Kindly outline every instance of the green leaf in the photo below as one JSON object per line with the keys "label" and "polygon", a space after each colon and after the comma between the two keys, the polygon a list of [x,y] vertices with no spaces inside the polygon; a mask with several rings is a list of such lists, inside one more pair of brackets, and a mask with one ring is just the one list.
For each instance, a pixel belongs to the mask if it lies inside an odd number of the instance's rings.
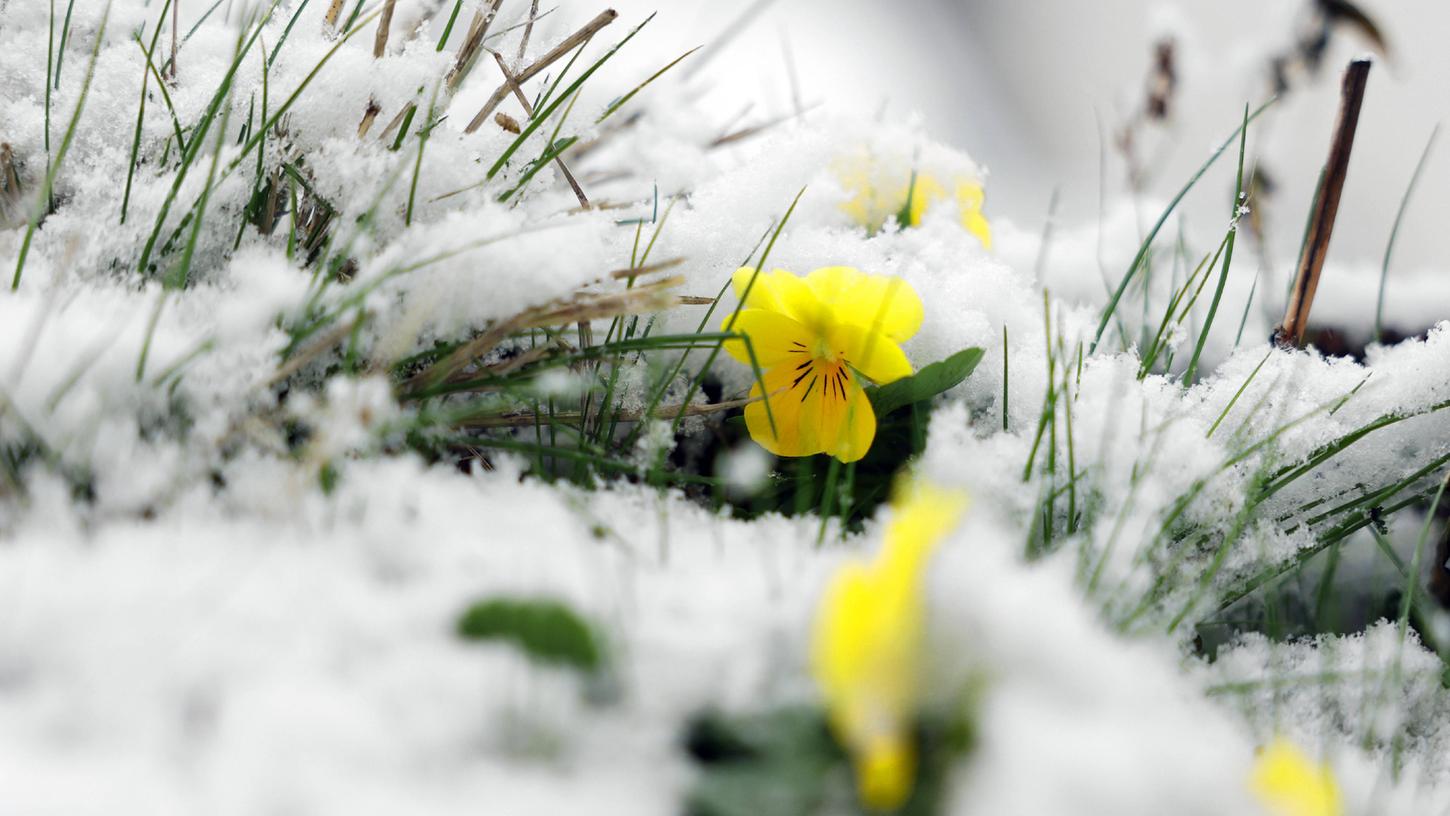
{"label": "green leaf", "polygon": [[878,418],[882,417],[903,406],[928,400],[964,381],[972,372],[985,354],[981,348],[968,348],[938,362],[927,365],[915,374],[885,385],[865,389]]}
{"label": "green leaf", "polygon": [[458,620],[457,631],[461,637],[471,640],[496,640],[510,642],[538,662],[574,668],[585,673],[593,673],[605,665],[603,642],[588,622],[561,602],[549,599],[495,597],[474,603]]}

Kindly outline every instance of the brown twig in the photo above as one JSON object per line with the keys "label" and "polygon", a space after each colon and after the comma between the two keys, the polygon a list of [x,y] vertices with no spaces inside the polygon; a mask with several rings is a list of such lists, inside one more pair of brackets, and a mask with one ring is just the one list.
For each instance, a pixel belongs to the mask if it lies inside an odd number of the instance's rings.
{"label": "brown twig", "polygon": [[392,118],[382,132],[380,133],[379,140],[385,142],[390,139],[407,116],[411,113],[416,111],[416,103],[410,101]]}
{"label": "brown twig", "polygon": [[455,61],[445,80],[446,89],[450,94],[454,92],[470,70],[485,37],[502,3],[502,0],[492,0],[486,12],[481,9],[476,12],[464,42],[457,53]]}
{"label": "brown twig", "polygon": [[683,277],[671,277],[621,292],[593,295],[572,301],[547,305],[521,313],[499,323],[404,383],[402,389],[404,393],[415,392],[443,383],[466,366],[485,355],[515,331],[534,327],[584,322],[599,318],[656,311],[674,304],[676,299],[668,295],[667,290],[683,283]]}
{"label": "brown twig", "polygon": [[1369,59],[1361,58],[1351,61],[1343,76],[1339,113],[1329,154],[1315,198],[1312,217],[1283,321],[1273,334],[1273,342],[1283,349],[1301,346],[1309,314],[1331,238],[1350,157],[1371,63]]}
{"label": "brown twig", "polygon": [[21,195],[21,181],[17,170],[11,145],[7,143],[0,143],[0,224],[7,223],[11,211],[18,211]]}
{"label": "brown twig", "polygon": [[374,58],[378,59],[384,55],[389,37],[391,24],[396,0],[386,0],[379,19],[374,46]]}
{"label": "brown twig", "polygon": [[345,0],[331,0],[330,5],[324,17],[324,26],[329,29],[335,28]]}
{"label": "brown twig", "polygon": [[[617,12],[612,9],[606,9],[529,66],[514,76],[513,81],[520,86],[544,70],[576,47],[580,46],[617,17]],[[510,83],[506,81],[489,98],[477,114],[465,129],[465,133],[474,133],[511,91]]]}
{"label": "brown twig", "polygon": [[609,273],[609,277],[616,280],[623,279],[633,279],[645,275],[673,268],[684,262],[685,257],[677,257],[655,263],[616,270]]}
{"label": "brown twig", "polygon": [[[534,115],[533,108],[516,79],[508,69],[501,55],[497,52],[491,52],[494,57],[505,80],[505,85],[509,87],[516,97],[523,109],[526,115],[532,119]],[[590,204],[580,185],[563,161],[561,155],[556,155],[554,160],[572,189],[582,208],[588,209]]]}
{"label": "brown twig", "polygon": [[525,57],[528,44],[531,37],[533,25],[537,15],[539,5],[538,0],[532,0],[529,15],[527,19],[525,27],[520,40],[516,61],[521,65]]}
{"label": "brown twig", "polygon": [[358,128],[358,139],[365,138],[381,109],[378,103],[374,99],[370,99]]}

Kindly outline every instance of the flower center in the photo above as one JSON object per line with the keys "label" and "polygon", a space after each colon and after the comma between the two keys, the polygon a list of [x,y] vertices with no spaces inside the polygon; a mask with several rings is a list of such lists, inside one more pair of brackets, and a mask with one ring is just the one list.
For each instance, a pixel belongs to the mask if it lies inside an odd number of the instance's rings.
{"label": "flower center", "polygon": [[849,362],[838,352],[829,348],[824,341],[817,340],[813,348],[798,342],[793,343],[792,353],[802,355],[804,359],[794,366],[794,376],[789,390],[803,402],[815,389],[820,388],[823,399],[846,401],[851,376]]}

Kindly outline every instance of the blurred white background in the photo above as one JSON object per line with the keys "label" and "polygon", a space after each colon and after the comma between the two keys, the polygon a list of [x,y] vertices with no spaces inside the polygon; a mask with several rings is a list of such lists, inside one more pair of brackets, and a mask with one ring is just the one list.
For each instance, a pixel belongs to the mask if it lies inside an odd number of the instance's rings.
{"label": "blurred white background", "polygon": [[[708,43],[742,15],[751,21],[699,73],[712,82],[723,114],[753,101],[756,116],[787,114],[799,102],[808,108],[900,117],[920,114],[933,137],[966,151],[990,169],[989,214],[1035,230],[1043,224],[1054,187],[1060,190],[1059,215],[1064,222],[1096,220],[1101,195],[1110,200],[1126,191],[1125,165],[1110,140],[1143,101],[1156,39],[1170,31],[1176,40],[1178,85],[1169,124],[1152,137],[1153,172],[1147,190],[1161,200],[1169,197],[1240,120],[1245,102],[1256,105],[1270,96],[1269,57],[1290,48],[1307,18],[1309,0],[1216,0],[1209,2],[1150,0],[894,0],[783,0],[748,2],[626,0],[615,5],[630,16],[660,10],[651,35],[690,44]],[[1381,26],[1391,52],[1373,68],[1330,261],[1378,266],[1400,200],[1431,129],[1450,112],[1450,5],[1437,0],[1362,0],[1360,7]],[[1278,264],[1292,262],[1334,120],[1340,68],[1372,44],[1349,27],[1334,36],[1319,74],[1303,80],[1250,131],[1250,156],[1258,155],[1277,184],[1277,194],[1262,204]],[[1395,248],[1395,274],[1444,265],[1440,226],[1450,212],[1450,156],[1432,154]],[[1233,156],[1228,156],[1187,203],[1191,224],[1222,235],[1232,190]]]}

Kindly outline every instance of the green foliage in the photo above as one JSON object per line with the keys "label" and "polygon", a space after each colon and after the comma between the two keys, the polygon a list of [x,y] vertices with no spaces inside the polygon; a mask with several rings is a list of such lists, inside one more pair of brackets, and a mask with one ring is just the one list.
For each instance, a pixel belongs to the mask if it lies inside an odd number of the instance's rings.
{"label": "green foliage", "polygon": [[[685,813],[689,816],[804,816],[827,813],[865,813],[856,802],[849,758],[833,739],[822,711],[812,706],[796,705],[739,715],[705,712],[688,723],[682,747],[701,768],[699,779],[687,796]],[[972,724],[966,717],[938,716],[922,721],[915,733],[918,768],[912,796],[898,812],[904,816],[928,816],[939,812],[951,762],[971,749],[975,739]]]}
{"label": "green foliage", "polygon": [[925,366],[915,374],[885,385],[867,388],[867,394],[877,415],[884,415],[909,404],[927,401],[964,381],[974,370],[985,354],[981,348],[969,348],[954,354],[943,360]]}
{"label": "green foliage", "polygon": [[607,658],[603,641],[590,623],[563,603],[552,599],[494,597],[474,603],[466,610],[457,622],[457,633],[466,640],[501,641],[513,644],[532,659],[540,663],[575,669],[586,674],[597,672],[605,666]]}

